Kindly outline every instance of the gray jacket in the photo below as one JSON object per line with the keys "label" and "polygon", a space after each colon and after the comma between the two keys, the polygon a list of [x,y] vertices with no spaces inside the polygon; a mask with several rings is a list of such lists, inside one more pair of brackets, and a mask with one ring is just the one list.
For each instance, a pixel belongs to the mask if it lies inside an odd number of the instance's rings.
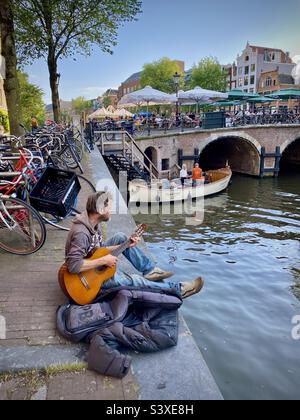
{"label": "gray jacket", "polygon": [[60,307],[57,314],[57,328],[62,336],[76,343],[84,341],[90,344],[88,359],[89,368],[101,374],[121,378],[128,373],[131,362],[131,357],[119,351],[123,349],[144,353],[157,352],[177,345],[178,336],[178,311],[183,301],[177,296],[155,291],[143,290],[136,291],[129,288],[120,288],[119,292],[113,291],[107,292],[107,295],[101,298],[100,303],[81,307],[74,305]]}
{"label": "gray jacket", "polygon": [[65,253],[66,257],[66,261],[67,267],[70,273],[74,274],[78,274],[82,265],[84,259],[96,248],[101,247],[103,240],[102,232],[98,226],[93,227],[90,223],[87,212],[84,213],[76,217],[74,221],[70,232],[69,233],[66,245]]}

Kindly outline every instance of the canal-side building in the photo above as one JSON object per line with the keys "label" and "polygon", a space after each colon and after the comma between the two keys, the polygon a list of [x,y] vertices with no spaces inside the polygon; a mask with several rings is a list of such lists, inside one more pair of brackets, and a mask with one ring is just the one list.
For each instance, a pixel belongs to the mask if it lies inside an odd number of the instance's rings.
{"label": "canal-side building", "polygon": [[279,74],[289,75],[291,76],[296,65],[291,58],[289,53],[278,49],[254,46],[247,43],[245,50],[237,58],[237,64],[236,87],[250,93],[257,93],[258,91],[261,74],[265,72],[270,72],[278,70]]}
{"label": "canal-side building", "polygon": [[[295,80],[292,75],[280,73],[279,66],[273,71],[269,71],[261,73],[259,81],[258,93],[263,95],[267,95],[271,94],[280,90],[293,89],[300,89],[300,85],[296,85]],[[299,100],[290,100],[285,102],[281,101],[275,104],[275,106],[280,108],[299,109]]]}
{"label": "canal-side building", "polygon": [[236,80],[237,72],[237,68],[236,63],[232,63],[234,64],[223,65],[221,66],[223,71],[227,74],[227,91],[231,91],[233,89],[237,88],[237,78]]}

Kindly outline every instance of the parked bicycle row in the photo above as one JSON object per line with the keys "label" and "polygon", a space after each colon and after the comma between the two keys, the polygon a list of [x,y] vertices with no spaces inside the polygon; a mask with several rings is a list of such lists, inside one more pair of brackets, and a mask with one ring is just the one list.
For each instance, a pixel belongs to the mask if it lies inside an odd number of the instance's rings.
{"label": "parked bicycle row", "polygon": [[[0,248],[12,253],[20,255],[26,255],[36,252],[44,245],[46,238],[46,225],[51,225],[56,228],[67,231],[69,230],[75,215],[84,212],[82,205],[85,201],[85,195],[94,192],[95,188],[89,180],[83,176],[83,168],[81,164],[85,151],[88,147],[80,132],[72,128],[54,126],[39,130],[34,134],[25,133],[20,139],[13,136],[0,136]],[[77,174],[75,170],[82,173]]]}
{"label": "parked bicycle row", "polygon": [[250,125],[279,125],[300,124],[300,114],[291,112],[267,112],[260,110],[262,111],[248,111],[236,113],[226,113],[226,127],[236,127]]}

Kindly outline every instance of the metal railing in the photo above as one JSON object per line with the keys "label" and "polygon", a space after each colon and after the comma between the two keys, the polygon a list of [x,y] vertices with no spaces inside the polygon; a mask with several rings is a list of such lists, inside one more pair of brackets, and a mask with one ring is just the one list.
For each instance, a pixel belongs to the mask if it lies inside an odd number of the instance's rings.
{"label": "metal railing", "polygon": [[[104,157],[107,152],[121,151],[124,157],[130,158],[132,167],[134,167],[137,161],[140,164],[144,171],[148,172],[152,180],[159,180],[159,171],[150,159],[142,150],[134,139],[131,134],[126,131],[95,131],[94,133],[96,145],[100,146],[101,152]],[[113,137],[111,140],[107,138],[108,134]],[[118,149],[119,146],[122,149]]]}

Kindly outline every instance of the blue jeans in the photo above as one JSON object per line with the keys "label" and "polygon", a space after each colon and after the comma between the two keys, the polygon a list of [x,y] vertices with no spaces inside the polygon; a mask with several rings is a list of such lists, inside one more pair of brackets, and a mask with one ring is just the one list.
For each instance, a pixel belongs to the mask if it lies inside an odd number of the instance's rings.
{"label": "blue jeans", "polygon": [[[135,247],[126,250],[123,254],[127,259],[142,275],[131,275],[118,271],[113,278],[105,283],[101,288],[104,290],[122,287],[127,287],[141,289],[148,289],[172,291],[181,296],[181,284],[169,282],[164,283],[160,283],[148,281],[143,277],[150,273],[155,267],[155,263],[148,258],[139,248]],[[128,240],[127,236],[121,233],[115,235],[108,241],[104,242],[103,246],[106,247],[117,246],[122,244]]]}

